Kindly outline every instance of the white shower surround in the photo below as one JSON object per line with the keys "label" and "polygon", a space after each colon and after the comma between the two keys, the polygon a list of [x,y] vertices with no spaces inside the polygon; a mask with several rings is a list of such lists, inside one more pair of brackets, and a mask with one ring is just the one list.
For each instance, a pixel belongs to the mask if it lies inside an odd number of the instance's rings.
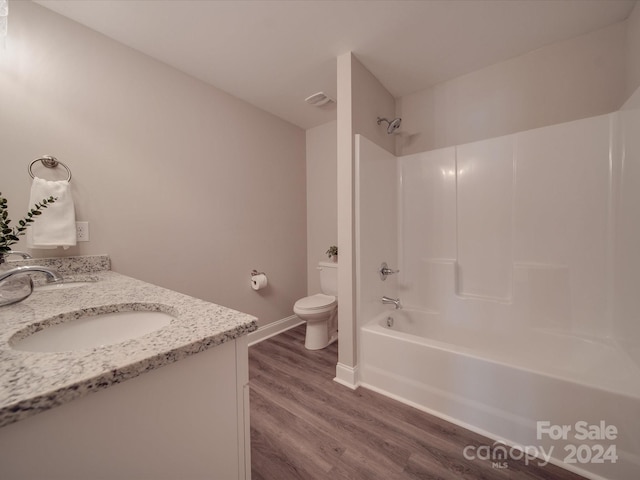
{"label": "white shower surround", "polygon": [[[546,127],[479,142],[396,158],[362,136],[356,140],[356,170],[357,314],[359,333],[360,383],[498,439],[518,445],[541,445],[535,434],[535,422],[547,420],[561,424],[603,420],[618,427],[617,463],[564,465],[592,478],[624,479],[640,468],[640,421],[637,416],[640,406],[640,256],[636,248],[640,243],[640,133],[639,93],[617,113]],[[379,325],[389,308],[379,303],[382,295],[399,296],[414,324],[423,325],[426,334],[394,333]],[[383,260],[401,272],[382,283],[375,271]],[[524,410],[516,404],[523,395],[529,402]],[[558,447],[555,460],[564,459]]]}

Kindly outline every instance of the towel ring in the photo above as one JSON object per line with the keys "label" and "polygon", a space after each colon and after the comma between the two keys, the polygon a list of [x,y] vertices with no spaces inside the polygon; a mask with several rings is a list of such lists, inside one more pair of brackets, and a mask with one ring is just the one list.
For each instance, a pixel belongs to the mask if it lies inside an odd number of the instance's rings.
{"label": "towel ring", "polygon": [[36,162],[41,161],[44,166],[48,168],[54,168],[60,165],[65,168],[68,174],[67,182],[71,182],[70,181],[72,177],[71,171],[68,166],[63,163],[64,162],[59,161],[53,156],[46,155],[36,159],[31,162],[28,168],[29,175],[33,178],[35,177],[32,171],[32,167]]}

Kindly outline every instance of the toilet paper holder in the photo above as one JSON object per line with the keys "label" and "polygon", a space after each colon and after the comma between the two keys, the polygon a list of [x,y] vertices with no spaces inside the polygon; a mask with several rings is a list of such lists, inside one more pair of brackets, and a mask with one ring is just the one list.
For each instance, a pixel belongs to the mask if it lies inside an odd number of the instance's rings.
{"label": "toilet paper holder", "polygon": [[268,280],[266,274],[263,272],[259,272],[255,269],[251,271],[251,288],[256,291],[266,288],[268,284]]}

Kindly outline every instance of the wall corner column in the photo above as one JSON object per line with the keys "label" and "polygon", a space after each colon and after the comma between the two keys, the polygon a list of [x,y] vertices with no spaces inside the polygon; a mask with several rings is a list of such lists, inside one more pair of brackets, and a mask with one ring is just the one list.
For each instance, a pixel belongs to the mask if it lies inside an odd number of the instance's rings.
{"label": "wall corner column", "polygon": [[336,371],[336,381],[353,388],[357,385],[356,371],[357,363],[357,345],[355,291],[355,233],[354,157],[353,153],[354,145],[353,116],[352,64],[353,58],[352,53],[348,52],[337,57],[337,174],[339,267],[338,272],[338,316],[339,328],[338,365]]}

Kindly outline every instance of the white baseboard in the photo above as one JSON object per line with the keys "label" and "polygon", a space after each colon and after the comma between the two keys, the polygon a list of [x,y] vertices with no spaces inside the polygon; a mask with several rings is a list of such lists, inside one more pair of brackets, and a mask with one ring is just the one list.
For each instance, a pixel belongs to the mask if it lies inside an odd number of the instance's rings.
{"label": "white baseboard", "polygon": [[352,367],[339,363],[336,366],[336,376],[334,379],[334,381],[353,390],[357,389],[359,385],[358,372],[358,366]]}
{"label": "white baseboard", "polygon": [[304,323],[305,322],[295,315],[293,315],[260,327],[255,331],[248,334],[249,346],[251,346],[285,331]]}

